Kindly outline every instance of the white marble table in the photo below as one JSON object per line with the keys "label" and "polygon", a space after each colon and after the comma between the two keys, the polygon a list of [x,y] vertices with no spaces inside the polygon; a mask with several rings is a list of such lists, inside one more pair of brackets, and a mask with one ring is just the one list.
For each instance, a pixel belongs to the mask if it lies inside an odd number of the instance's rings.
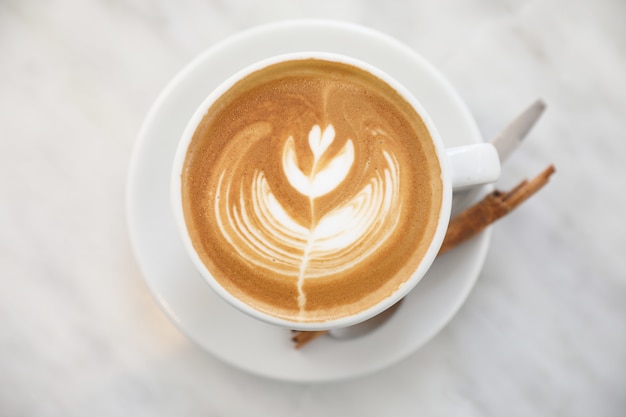
{"label": "white marble table", "polygon": [[[417,416],[624,416],[626,410],[626,223],[621,219],[626,211],[626,4],[621,0],[576,1],[488,0],[429,2],[244,1],[184,2],[115,1],[5,1],[0,3],[0,416],[257,416]],[[226,365],[187,340],[166,318],[148,291],[131,252],[125,221],[124,193],[131,151],[146,111],[167,81],[195,55],[223,38],[254,25],[280,19],[307,17],[343,19],[387,32],[427,57],[447,76],[466,101],[485,137],[493,136],[519,110],[539,96],[546,100],[549,109],[522,149],[512,157],[498,186],[505,189],[554,162],[558,172],[546,189],[493,229],[492,245],[478,283],[459,313],[434,339],[401,363],[367,377],[329,384],[291,384],[253,376]]]}

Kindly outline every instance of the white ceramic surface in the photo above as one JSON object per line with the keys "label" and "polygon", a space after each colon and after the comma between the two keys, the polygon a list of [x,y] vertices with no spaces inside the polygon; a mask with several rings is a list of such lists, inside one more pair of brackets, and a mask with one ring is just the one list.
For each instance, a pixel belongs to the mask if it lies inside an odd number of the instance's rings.
{"label": "white ceramic surface", "polygon": [[[324,381],[357,376],[380,369],[405,357],[432,337],[456,312],[476,280],[485,256],[489,239],[487,233],[438,260],[388,323],[378,331],[352,341],[339,341],[325,338],[300,351],[293,350],[289,331],[262,323],[239,312],[222,300],[209,288],[195,269],[178,239],[169,200],[169,177],[173,156],[182,132],[195,109],[192,104],[204,98],[202,94],[221,82],[221,76],[207,77],[217,66],[225,73],[236,71],[247,51],[254,50],[260,57],[278,55],[297,47],[335,52],[364,50],[359,58],[384,67],[401,82],[411,86],[412,92],[430,112],[447,147],[480,142],[480,137],[465,106],[442,76],[415,53],[390,37],[359,27],[331,22],[288,22],[254,29],[209,49],[180,73],[157,99],[140,133],[131,170],[128,191],[129,226],[135,251],[148,284],[166,312],[182,331],[204,348],[223,360],[248,371],[273,378],[296,381]],[[169,112],[173,109],[191,108],[189,115]],[[280,39],[289,39],[289,46],[280,44]],[[336,49],[336,43],[343,43],[345,49]],[[156,231],[161,237],[156,239],[152,236]]]}
{"label": "white ceramic surface", "polygon": [[[51,1],[0,0],[0,366],[0,416],[73,417],[267,416],[278,417],[392,416],[493,417],[618,417],[626,411],[626,262],[625,190],[626,74],[626,3],[622,0],[453,0],[435,1],[311,0]],[[374,373],[340,382],[296,384],[259,377],[224,363],[182,334],[169,318],[175,312],[150,293],[128,239],[125,197],[131,154],[147,112],[165,85],[197,54],[244,29],[282,19],[321,17],[356,22],[392,35],[432,62],[459,91],[485,139],[490,139],[537,97],[546,101],[548,109],[517,152],[506,162],[497,188],[505,190],[554,162],[557,171],[545,189],[492,228],[491,241],[480,275],[461,308],[441,331],[403,360]],[[169,90],[181,107],[167,105],[176,120],[187,116],[207,92]],[[162,215],[157,188],[150,185],[140,193],[156,210],[144,212],[144,226],[158,222]],[[177,277],[180,269],[167,257],[163,263],[148,265],[149,270]],[[217,65],[205,70],[205,88],[230,71]],[[156,158],[171,151],[168,141],[149,147]],[[162,136],[178,135],[183,126],[164,122]],[[156,227],[149,236],[155,243],[173,231]],[[253,50],[239,67],[262,54]],[[334,47],[347,50],[347,42],[337,38]]]}
{"label": "white ceramic surface", "polygon": [[[370,63],[346,55],[319,51],[320,45],[315,52],[303,51],[272,56],[236,72],[218,85],[203,101],[190,117],[181,136],[173,158],[170,187],[172,214],[182,243],[190,259],[200,274],[220,297],[241,311],[264,322],[290,329],[311,330],[327,330],[345,327],[364,321],[386,310],[408,294],[428,271],[438,252],[444,237],[450,217],[452,202],[452,190],[491,183],[497,180],[500,174],[500,161],[495,147],[489,143],[467,144],[463,146],[445,148],[437,127],[419,100],[400,83]],[[405,98],[421,117],[430,133],[438,157],[443,187],[441,208],[438,214],[438,224],[429,248],[409,279],[391,295],[370,308],[347,317],[321,322],[307,322],[291,321],[257,310],[231,294],[215,280],[198,255],[188,234],[183,212],[181,188],[181,178],[187,150],[198,125],[214,102],[243,77],[278,62],[312,58],[338,62],[358,67],[383,80]],[[356,33],[365,32],[362,28],[327,22],[298,22],[304,27],[316,25],[320,32],[337,31],[337,37],[349,30]],[[254,48],[258,38],[262,42],[265,33],[273,34],[282,30],[283,36],[291,37],[290,29],[280,29],[284,26],[293,27],[293,22],[253,29],[255,41],[249,46]],[[436,84],[443,78],[434,76],[423,81],[429,84]],[[444,83],[439,89],[447,93],[451,89]],[[383,36],[366,31],[371,38]],[[442,117],[442,124],[455,123]],[[186,84],[182,78],[179,83]]]}

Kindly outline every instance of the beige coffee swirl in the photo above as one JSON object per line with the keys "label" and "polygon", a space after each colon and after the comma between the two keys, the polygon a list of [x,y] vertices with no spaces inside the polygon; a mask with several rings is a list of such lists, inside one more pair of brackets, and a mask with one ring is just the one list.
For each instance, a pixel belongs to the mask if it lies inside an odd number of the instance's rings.
{"label": "beige coffee swirl", "polygon": [[238,82],[215,102],[201,121],[189,147],[181,178],[185,219],[194,246],[209,271],[226,290],[257,309],[278,317],[306,322],[334,319],[368,308],[388,296],[407,280],[425,253],[435,230],[441,203],[440,167],[427,130],[418,114],[395,90],[369,73],[346,64],[310,59],[279,63],[258,71]]}

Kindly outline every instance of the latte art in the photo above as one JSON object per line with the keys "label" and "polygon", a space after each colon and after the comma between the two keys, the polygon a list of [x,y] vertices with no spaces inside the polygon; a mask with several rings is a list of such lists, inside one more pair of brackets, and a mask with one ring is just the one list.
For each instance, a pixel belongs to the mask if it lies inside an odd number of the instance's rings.
{"label": "latte art", "polygon": [[393,88],[366,71],[346,64],[314,59],[281,62],[252,73],[237,82],[213,103],[199,124],[188,147],[181,177],[184,218],[193,246],[209,272],[226,291],[259,311],[292,321],[321,322],[346,316],[370,307],[392,294],[407,281],[425,254],[436,229],[441,202],[441,170],[429,133],[418,114]]}
{"label": "latte art", "polygon": [[[239,200],[230,201],[229,196],[234,185],[231,178],[225,179],[225,172],[220,177],[214,208],[220,231],[237,252],[250,263],[283,276],[290,276],[297,280],[298,304],[301,315],[306,309],[306,294],[303,289],[304,281],[342,272],[353,268],[377,250],[395,231],[399,218],[401,203],[399,196],[400,181],[398,163],[388,152],[383,151],[387,166],[373,177],[351,197],[322,216],[316,216],[315,202],[317,198],[332,192],[343,182],[351,169],[355,159],[353,143],[349,138],[337,154],[324,158],[326,152],[335,139],[335,131],[332,125],[327,125],[322,133],[320,126],[315,125],[308,134],[308,142],[314,159],[310,172],[304,173],[299,166],[293,136],[288,137],[283,148],[282,163],[283,171],[290,185],[308,199],[311,214],[309,224],[302,224],[292,217],[273,192],[263,171],[255,170],[250,187],[239,186]],[[250,195],[246,195],[246,189],[250,189]]]}

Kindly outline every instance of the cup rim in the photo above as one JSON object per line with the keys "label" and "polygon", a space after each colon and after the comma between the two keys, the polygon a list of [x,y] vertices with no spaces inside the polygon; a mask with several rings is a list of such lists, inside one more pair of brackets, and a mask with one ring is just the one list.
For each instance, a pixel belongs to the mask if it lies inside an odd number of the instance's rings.
{"label": "cup rim", "polygon": [[[360,323],[379,314],[403,298],[420,282],[434,261],[444,238],[450,217],[452,200],[452,189],[450,169],[442,139],[432,119],[422,105],[412,93],[397,80],[375,66],[364,61],[342,54],[318,51],[301,51],[276,55],[260,60],[241,69],[227,78],[208,94],[196,109],[186,125],[177,146],[172,165],[170,181],[170,201],[178,234],[188,256],[204,280],[221,298],[242,312],[267,323],[290,329],[311,331],[336,329]],[[276,63],[308,59],[316,59],[347,64],[365,70],[387,84],[400,94],[417,112],[428,130],[437,155],[441,171],[442,191],[442,198],[436,230],[428,249],[409,278],[396,289],[394,293],[368,308],[354,314],[325,321],[303,322],[284,319],[256,309],[229,292],[215,279],[197,253],[188,233],[182,205],[182,186],[181,175],[188,148],[198,125],[213,103],[241,79],[246,76]]]}

